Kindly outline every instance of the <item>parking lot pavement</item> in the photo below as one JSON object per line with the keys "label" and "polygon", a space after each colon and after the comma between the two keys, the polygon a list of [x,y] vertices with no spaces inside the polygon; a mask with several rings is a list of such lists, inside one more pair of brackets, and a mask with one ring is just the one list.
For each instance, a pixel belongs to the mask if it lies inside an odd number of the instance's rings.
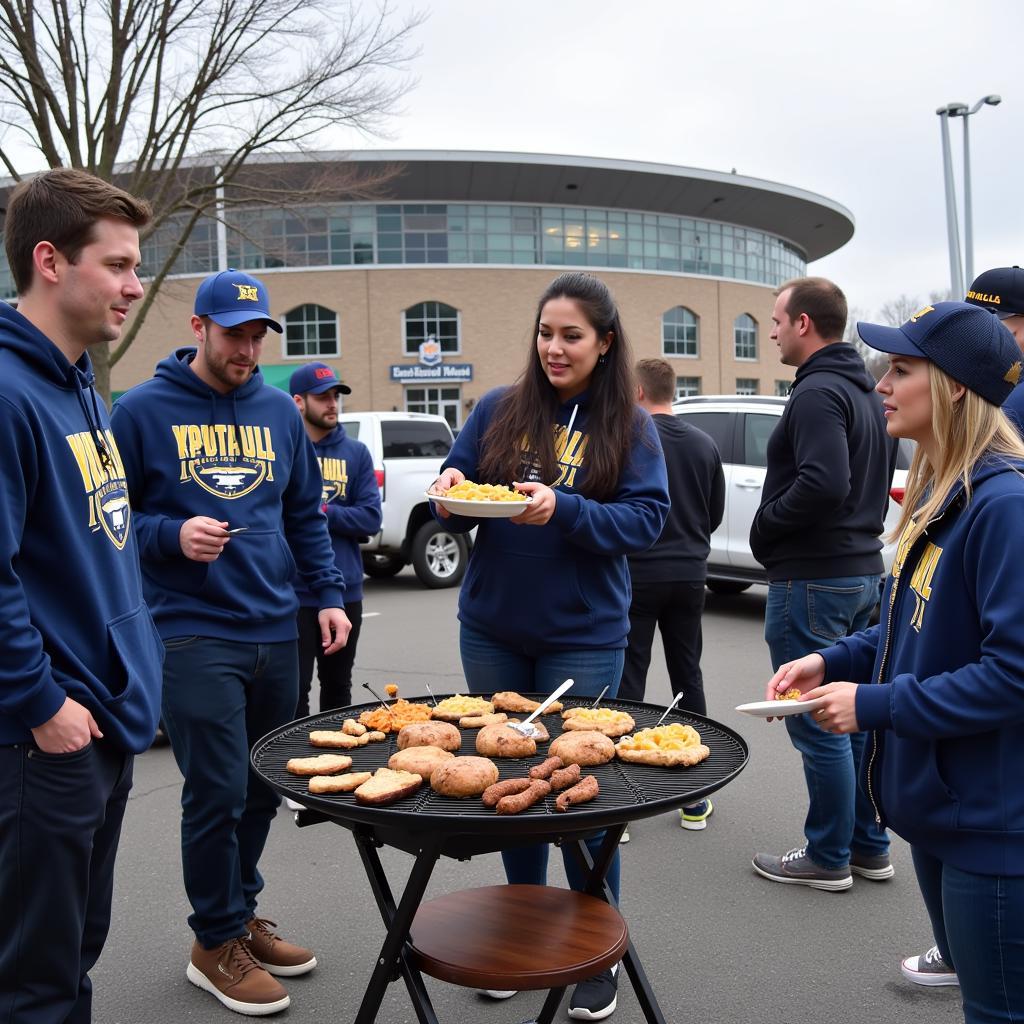
{"label": "parking lot pavement", "polygon": [[[669,1022],[712,1024],[860,1024],[864,1021],[940,1024],[962,1020],[957,989],[926,989],[901,980],[899,957],[924,951],[932,941],[905,844],[894,842],[895,879],[880,884],[858,878],[850,891],[836,894],[771,883],[754,875],[749,859],[757,849],[780,853],[800,843],[805,801],[800,763],[781,726],[743,717],[732,710],[736,704],[759,697],[770,665],[761,635],[765,589],[757,588],[736,597],[709,597],[705,621],[704,671],[710,714],[743,734],[751,748],[750,764],[737,780],[715,797],[715,812],[705,832],[684,832],[673,814],[637,822],[623,855],[623,906],[635,944]],[[174,1024],[239,1020],[184,979],[191,934],[178,857],[179,777],[169,750],[161,747],[139,757],[119,858],[111,936],[94,974],[96,1024]],[[293,1005],[277,1018],[297,1024],[352,1021],[384,933],[349,832],[329,823],[299,830],[283,810],[274,824],[262,866],[266,885],[259,912],[278,922],[283,933],[315,948],[321,965],[306,978],[286,979]],[[367,581],[365,609],[379,613],[364,624],[355,680],[399,683],[405,696],[460,690],[455,591],[425,591],[407,571],[392,581]],[[524,993],[505,1003],[487,1002],[474,993],[427,979],[441,1024],[518,1024],[540,1009],[541,995]],[[441,861],[428,896],[502,879],[497,855],[464,862]],[[402,984],[392,986],[379,1018],[381,1024],[414,1024],[415,1018]],[[412,858],[385,848],[381,856],[396,891],[403,886]],[[643,1020],[627,980],[623,979],[615,1022],[636,1024]],[[648,700],[667,702],[670,695],[659,651],[649,677]],[[558,856],[551,880],[564,881]]]}

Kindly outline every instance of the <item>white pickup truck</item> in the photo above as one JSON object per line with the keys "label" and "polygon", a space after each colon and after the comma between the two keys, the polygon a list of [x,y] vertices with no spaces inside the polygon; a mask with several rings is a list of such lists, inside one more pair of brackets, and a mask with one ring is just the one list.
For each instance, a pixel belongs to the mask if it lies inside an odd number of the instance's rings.
{"label": "white pickup truck", "polygon": [[472,539],[467,535],[451,533],[433,518],[424,493],[439,474],[441,465],[454,441],[448,422],[442,416],[405,412],[342,412],[338,420],[349,436],[366,444],[371,454],[381,496],[383,517],[381,530],[362,545],[364,569],[368,576],[377,578],[393,576],[411,562],[418,578],[428,588],[443,588],[457,585],[464,575]]}

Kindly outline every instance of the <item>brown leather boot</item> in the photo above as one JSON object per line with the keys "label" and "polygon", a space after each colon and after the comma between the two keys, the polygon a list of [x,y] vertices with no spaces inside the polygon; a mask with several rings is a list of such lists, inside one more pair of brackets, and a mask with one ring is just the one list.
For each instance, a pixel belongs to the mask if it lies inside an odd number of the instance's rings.
{"label": "brown leather boot", "polygon": [[263,969],[252,954],[244,937],[237,937],[209,950],[194,942],[187,971],[187,978],[198,987],[212,994],[227,1008],[245,1015],[260,1016],[276,1013],[288,1007],[291,1000],[282,985]]}
{"label": "brown leather boot", "polygon": [[272,931],[276,926],[275,922],[257,917],[250,920],[246,926],[250,933],[247,942],[251,953],[268,973],[279,976],[295,976],[304,974],[314,969],[317,965],[317,960],[312,951],[287,941]]}

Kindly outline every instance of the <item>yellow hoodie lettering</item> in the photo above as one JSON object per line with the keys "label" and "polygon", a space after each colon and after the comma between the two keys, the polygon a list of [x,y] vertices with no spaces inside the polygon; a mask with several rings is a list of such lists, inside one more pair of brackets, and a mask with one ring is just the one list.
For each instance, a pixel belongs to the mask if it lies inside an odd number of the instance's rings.
{"label": "yellow hoodie lettering", "polygon": [[110,458],[110,467],[105,467],[98,454],[96,440],[88,430],[65,436],[79,471],[88,508],[87,525],[91,532],[103,531],[118,550],[123,550],[129,533],[130,513],[123,463],[111,432],[105,429],[102,433],[104,443]]}
{"label": "yellow hoodie lettering", "polygon": [[344,498],[347,492],[347,460],[334,457],[318,457],[323,480],[322,503],[327,503],[335,499]]}

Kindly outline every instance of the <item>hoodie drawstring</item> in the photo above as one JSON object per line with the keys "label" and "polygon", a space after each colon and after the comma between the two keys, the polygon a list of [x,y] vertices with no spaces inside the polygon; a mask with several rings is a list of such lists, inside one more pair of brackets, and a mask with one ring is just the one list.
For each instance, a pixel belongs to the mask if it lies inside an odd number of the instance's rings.
{"label": "hoodie drawstring", "polygon": [[91,409],[85,397],[82,381],[82,376],[78,371],[73,374],[76,393],[92,438],[99,460],[105,471],[112,473],[114,466],[106,438],[102,430],[98,400],[91,373],[87,380],[87,384],[91,397]]}

